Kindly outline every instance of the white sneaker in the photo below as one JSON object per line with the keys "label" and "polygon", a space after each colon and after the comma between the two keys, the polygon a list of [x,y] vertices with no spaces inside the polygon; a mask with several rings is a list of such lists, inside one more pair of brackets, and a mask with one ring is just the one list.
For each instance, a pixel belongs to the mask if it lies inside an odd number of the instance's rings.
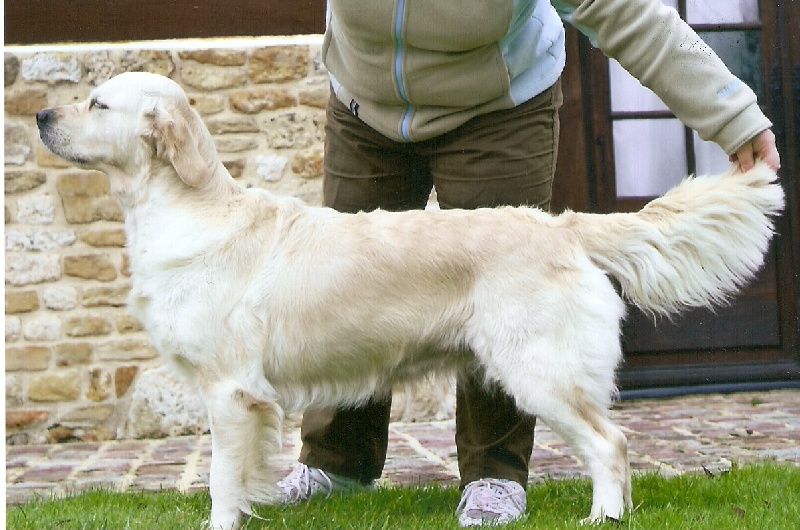
{"label": "white sneaker", "polygon": [[326,499],[331,493],[373,489],[374,483],[366,485],[356,480],[325,472],[317,468],[311,467],[301,463],[297,465],[289,475],[276,484],[281,491],[283,496],[280,502],[285,503],[298,503],[303,502],[316,495],[323,495]]}
{"label": "white sneaker", "polygon": [[509,480],[487,479],[470,482],[464,489],[456,512],[459,516],[459,522],[462,527],[478,526],[485,524],[503,524],[517,520],[523,516],[526,508],[526,496],[525,491],[520,484]]}

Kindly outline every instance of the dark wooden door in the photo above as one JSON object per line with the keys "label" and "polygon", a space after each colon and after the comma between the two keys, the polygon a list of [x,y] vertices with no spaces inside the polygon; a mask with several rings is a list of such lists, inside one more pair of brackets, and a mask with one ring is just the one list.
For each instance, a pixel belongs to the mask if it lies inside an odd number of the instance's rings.
{"label": "dark wooden door", "polygon": [[[624,325],[625,366],[620,375],[622,389],[698,385],[772,383],[800,378],[798,351],[798,191],[798,127],[800,71],[800,18],[797,3],[743,2],[722,3],[711,0],[668,0],[727,64],[729,68],[755,90],[774,126],[783,160],[781,179],[788,196],[787,212],[778,223],[779,232],[759,277],[729,306],[714,312],[695,310],[674,319],[654,322],[633,307]],[[658,98],[571,30],[568,41],[568,67],[565,73],[565,106],[562,114],[561,155],[554,202],[556,209],[568,206],[574,209],[603,212],[635,210],[673,185],[686,173],[718,172],[728,167],[727,156],[716,146],[700,140],[695,133],[682,125]]]}

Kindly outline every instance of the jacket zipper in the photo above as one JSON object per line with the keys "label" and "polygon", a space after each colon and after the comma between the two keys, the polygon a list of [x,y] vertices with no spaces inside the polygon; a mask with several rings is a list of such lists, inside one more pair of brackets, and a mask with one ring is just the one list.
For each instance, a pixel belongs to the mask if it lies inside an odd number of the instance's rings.
{"label": "jacket zipper", "polygon": [[411,115],[413,110],[404,86],[402,68],[405,52],[402,40],[402,35],[405,7],[405,0],[398,0],[396,7],[395,20],[393,31],[395,44],[395,52],[393,78],[399,95],[402,100],[406,105],[400,124],[400,135],[406,141],[411,141],[410,134]]}

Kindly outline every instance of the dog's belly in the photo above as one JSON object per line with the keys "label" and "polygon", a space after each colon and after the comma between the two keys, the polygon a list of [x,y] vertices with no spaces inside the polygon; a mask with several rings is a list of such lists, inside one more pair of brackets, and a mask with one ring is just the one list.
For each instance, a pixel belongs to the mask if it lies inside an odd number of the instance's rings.
{"label": "dog's belly", "polygon": [[[434,373],[447,373],[468,362],[472,355],[467,348],[458,349],[445,344],[399,345],[385,344],[368,350],[363,349],[337,353],[305,352],[295,359],[301,362],[288,361],[278,369],[265,357],[265,377],[277,393],[283,407],[291,411],[311,407],[346,406],[362,404],[374,396],[387,396],[397,384],[412,382]],[[316,362],[300,361],[316,358]]]}

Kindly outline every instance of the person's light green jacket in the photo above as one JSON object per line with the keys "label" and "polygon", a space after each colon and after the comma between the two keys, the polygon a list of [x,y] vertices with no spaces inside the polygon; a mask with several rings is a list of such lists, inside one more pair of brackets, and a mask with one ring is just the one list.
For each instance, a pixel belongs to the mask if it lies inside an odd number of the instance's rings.
{"label": "person's light green jacket", "polygon": [[451,131],[476,115],[513,107],[543,92],[560,78],[565,62],[563,18],[589,36],[602,51],[616,60],[646,86],[655,92],[681,121],[698,132],[703,139],[714,141],[730,154],[753,136],[772,126],[758,106],[755,94],[726,68],[719,58],[674,11],[655,0],[372,0],[329,0],[327,28],[323,45],[323,58],[337,97],[366,123],[389,138],[401,141],[420,141]]}

